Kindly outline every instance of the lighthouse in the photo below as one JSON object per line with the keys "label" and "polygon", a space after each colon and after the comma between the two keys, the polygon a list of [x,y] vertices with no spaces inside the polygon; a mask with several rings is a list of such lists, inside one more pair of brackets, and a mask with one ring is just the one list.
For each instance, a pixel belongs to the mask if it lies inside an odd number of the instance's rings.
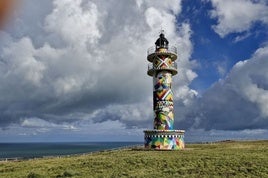
{"label": "lighthouse", "polygon": [[147,74],[153,78],[153,105],[154,115],[153,130],[145,130],[144,133],[145,148],[153,149],[166,150],[177,150],[185,148],[184,137],[184,130],[174,130],[174,108],[173,101],[172,80],[172,76],[177,75],[177,48],[173,46],[169,46],[169,41],[165,37],[165,36],[162,30],[161,33],[156,41],[154,46],[148,49],[147,54],[147,59],[149,62]]}

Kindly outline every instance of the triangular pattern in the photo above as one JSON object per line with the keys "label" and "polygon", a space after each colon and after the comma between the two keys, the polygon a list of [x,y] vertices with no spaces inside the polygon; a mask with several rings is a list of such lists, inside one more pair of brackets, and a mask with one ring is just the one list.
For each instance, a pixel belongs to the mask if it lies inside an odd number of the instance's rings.
{"label": "triangular pattern", "polygon": [[171,61],[170,58],[169,58],[165,56],[159,56],[161,57],[157,57],[154,63],[156,68],[164,68],[165,66],[165,68],[171,65],[173,63],[169,61]]}
{"label": "triangular pattern", "polygon": [[169,90],[160,90],[162,91],[157,91],[155,92],[156,94],[157,99],[159,100],[163,100],[164,97],[168,91]]}
{"label": "triangular pattern", "polygon": [[167,92],[165,92],[164,96],[160,99],[162,100],[169,101],[173,101],[173,94],[171,90],[169,90],[171,89],[167,90]]}

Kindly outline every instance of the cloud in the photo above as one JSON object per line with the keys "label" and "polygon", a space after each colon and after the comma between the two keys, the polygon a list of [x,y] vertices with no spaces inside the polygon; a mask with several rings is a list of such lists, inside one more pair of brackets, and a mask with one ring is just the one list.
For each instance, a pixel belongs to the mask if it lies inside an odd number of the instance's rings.
{"label": "cloud", "polygon": [[[64,0],[44,1],[40,2],[28,0],[22,2],[22,7],[17,12],[17,16],[6,31],[0,33],[0,122],[2,141],[6,135],[39,136],[38,138],[54,138],[51,133],[58,133],[58,140],[67,135],[74,139],[79,135],[85,139],[95,139],[117,136],[116,138],[136,136],[142,137],[142,129],[147,128],[152,128],[153,123],[152,92],[152,79],[146,75],[147,65],[146,50],[153,45],[162,26],[170,43],[178,47],[178,74],[173,79],[173,87],[175,99],[175,129],[188,129],[189,133],[197,131],[222,138],[228,131],[216,132],[216,130],[234,130],[234,135],[259,135],[266,133],[268,113],[267,102],[268,77],[267,70],[268,45],[259,48],[249,60],[238,62],[230,72],[226,75],[226,63],[216,64],[219,74],[226,77],[213,85],[210,89],[200,96],[189,85],[198,75],[193,71],[197,65],[196,61],[190,60],[193,49],[191,38],[193,32],[189,23],[176,24],[177,18],[181,12],[181,1],[145,1],[141,0],[131,1]],[[218,24],[212,28],[222,37],[231,33],[246,33],[251,28],[253,23],[260,22],[267,24],[267,7],[263,1],[213,1],[212,4],[215,9],[211,11],[211,17],[218,19]],[[238,41],[247,37],[242,34],[234,40]],[[236,11],[238,4],[241,11]],[[248,8],[252,9],[244,14]]]}
{"label": "cloud", "polygon": [[242,32],[247,31],[252,27],[255,22],[260,22],[266,24],[268,24],[268,9],[266,1],[241,0],[231,1],[233,0],[227,0],[223,1],[219,0],[211,0],[212,5],[214,9],[210,11],[211,15],[211,17],[217,19],[217,25],[214,25],[213,28],[221,37],[225,37],[227,35],[231,33],[238,33]]}
{"label": "cloud", "polygon": [[[5,62],[9,67],[8,71],[5,72],[3,77],[5,78],[9,78],[18,77],[20,78],[26,82],[28,82],[33,85],[40,85],[40,82],[43,77],[43,72],[45,69],[45,67],[43,63],[35,59],[34,55],[35,51],[35,50],[30,39],[26,37],[16,42],[11,43],[9,48],[4,48],[2,54],[3,59],[2,62]],[[10,59],[11,60],[6,60],[6,59]]]}
{"label": "cloud", "polygon": [[214,129],[219,130],[233,130],[256,129],[268,129],[268,110],[267,106],[268,98],[268,73],[267,69],[268,65],[268,46],[264,46],[256,50],[250,59],[236,63],[225,79],[222,79],[216,83],[204,93],[202,97],[196,99],[191,105],[185,115],[185,120],[180,122],[181,126],[188,128],[201,128],[206,130],[210,130]]}
{"label": "cloud", "polygon": [[85,45],[88,43],[92,44],[96,43],[101,36],[100,31],[97,25],[99,12],[95,3],[89,2],[85,5],[87,10],[83,10],[81,7],[82,0],[74,0],[76,1],[68,0],[63,1],[59,0],[53,1],[54,8],[51,14],[48,15],[45,20],[45,30],[54,34],[60,37],[65,43],[70,44],[75,44],[80,46],[78,47],[84,47],[80,45]]}
{"label": "cloud", "polygon": [[[178,27],[176,25],[176,17],[181,11],[181,1],[171,1],[167,2],[159,1],[109,1],[55,0],[51,1],[42,1],[42,5],[35,1],[25,1],[12,24],[13,28],[0,33],[0,84],[0,126],[4,128],[16,124],[25,127],[40,123],[46,127],[48,123],[59,125],[63,123],[75,123],[77,128],[81,127],[80,123],[87,121],[88,126],[99,123],[120,123],[126,129],[152,127],[153,114],[152,107],[152,79],[146,75],[147,66],[146,51],[149,47],[153,46],[161,28],[165,29],[167,38],[170,39],[170,43],[179,47],[179,62],[178,60],[179,74],[174,79],[174,88],[183,87],[183,91],[178,90],[176,99],[186,103],[197,93],[187,87],[197,75],[193,70],[195,63],[189,60],[192,52],[191,31],[189,24],[185,23]],[[28,118],[38,118],[33,120]]]}

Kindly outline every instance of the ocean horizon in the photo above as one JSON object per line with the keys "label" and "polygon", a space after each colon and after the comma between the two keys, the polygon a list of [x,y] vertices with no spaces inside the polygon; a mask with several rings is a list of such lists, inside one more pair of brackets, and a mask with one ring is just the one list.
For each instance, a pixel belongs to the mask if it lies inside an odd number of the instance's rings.
{"label": "ocean horizon", "polygon": [[139,145],[143,144],[143,142],[38,142],[33,142],[31,143],[0,143],[0,159],[13,158],[23,159],[38,158],[53,156],[63,156],[80,154],[84,154],[94,152],[107,150],[114,149],[118,149],[124,147]]}

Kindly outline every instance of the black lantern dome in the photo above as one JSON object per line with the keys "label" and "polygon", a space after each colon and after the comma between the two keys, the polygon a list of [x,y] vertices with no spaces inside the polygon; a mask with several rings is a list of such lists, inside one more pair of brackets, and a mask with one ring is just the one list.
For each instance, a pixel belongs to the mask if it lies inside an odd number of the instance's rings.
{"label": "black lantern dome", "polygon": [[168,49],[168,45],[169,43],[167,39],[165,37],[163,33],[161,33],[159,37],[156,41],[155,43],[156,47],[156,49],[163,48],[164,48]]}

